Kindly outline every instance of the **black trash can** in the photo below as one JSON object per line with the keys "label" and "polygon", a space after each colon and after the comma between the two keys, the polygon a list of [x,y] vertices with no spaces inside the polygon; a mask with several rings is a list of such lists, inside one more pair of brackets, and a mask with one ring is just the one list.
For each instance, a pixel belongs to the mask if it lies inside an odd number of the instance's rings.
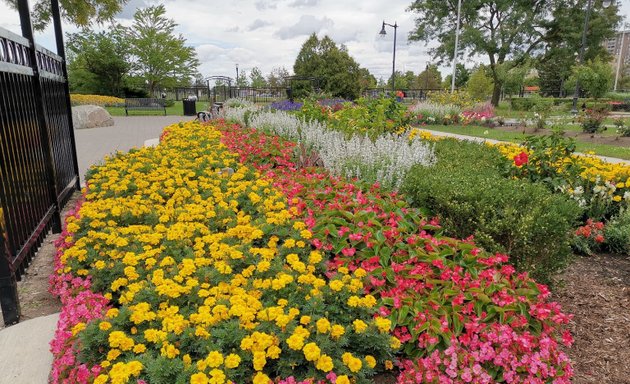
{"label": "black trash can", "polygon": [[184,99],[183,102],[183,112],[185,116],[195,116],[197,112],[196,111],[196,100]]}

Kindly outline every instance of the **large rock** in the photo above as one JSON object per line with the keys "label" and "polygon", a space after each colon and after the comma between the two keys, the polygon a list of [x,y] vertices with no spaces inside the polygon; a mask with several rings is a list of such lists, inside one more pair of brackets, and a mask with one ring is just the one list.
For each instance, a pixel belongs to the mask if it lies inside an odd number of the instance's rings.
{"label": "large rock", "polygon": [[74,129],[80,129],[112,126],[114,125],[114,121],[109,113],[103,107],[91,105],[72,106],[72,114]]}

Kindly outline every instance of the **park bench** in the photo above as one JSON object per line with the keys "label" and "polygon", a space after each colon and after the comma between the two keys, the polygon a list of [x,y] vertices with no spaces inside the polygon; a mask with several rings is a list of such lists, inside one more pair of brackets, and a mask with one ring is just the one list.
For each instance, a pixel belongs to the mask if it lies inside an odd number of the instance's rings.
{"label": "park bench", "polygon": [[166,109],[165,100],[156,98],[125,98],[125,110],[127,117],[129,110],[163,110],[166,116]]}

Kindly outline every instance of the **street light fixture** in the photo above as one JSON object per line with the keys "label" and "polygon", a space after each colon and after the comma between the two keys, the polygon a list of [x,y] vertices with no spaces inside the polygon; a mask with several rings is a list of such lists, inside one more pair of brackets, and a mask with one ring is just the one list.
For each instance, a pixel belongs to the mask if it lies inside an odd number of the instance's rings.
{"label": "street light fixture", "polygon": [[451,93],[454,93],[456,74],[456,69],[458,50],[459,40],[460,28],[461,6],[461,0],[458,0],[457,17],[456,33],[455,38],[455,43],[453,59],[452,73],[451,86]]}
{"label": "street light fixture", "polygon": [[395,67],[396,47],[396,43],[397,27],[398,27],[396,22],[392,25],[387,23],[383,20],[382,27],[382,28],[379,34],[384,37],[387,34],[385,28],[386,25],[394,28],[394,33],[393,54],[392,75],[392,91],[395,91]]}
{"label": "street light fixture", "polygon": [[[593,4],[593,0],[588,0],[586,13],[585,16],[582,36],[581,47],[579,52],[578,61],[579,65],[582,65],[584,61],[584,55],[586,47],[586,43],[588,27],[588,23],[590,18],[591,13]],[[572,108],[572,114],[577,114],[577,104],[579,96],[579,79],[576,79],[576,86],[573,99]],[[602,0],[602,8],[608,8],[612,4],[614,0]]]}
{"label": "street light fixture", "polygon": [[238,85],[239,71],[239,64],[237,64],[239,63],[235,64],[236,68],[236,85]]}

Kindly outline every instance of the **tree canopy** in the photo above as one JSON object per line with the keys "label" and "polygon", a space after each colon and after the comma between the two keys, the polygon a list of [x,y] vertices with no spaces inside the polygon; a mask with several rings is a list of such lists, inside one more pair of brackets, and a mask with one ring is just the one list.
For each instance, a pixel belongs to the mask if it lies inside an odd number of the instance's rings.
{"label": "tree canopy", "polygon": [[186,84],[196,74],[199,63],[194,48],[186,46],[186,40],[182,35],[176,36],[173,31],[177,25],[174,21],[165,17],[165,9],[163,5],[148,7],[135,12],[133,25],[128,30],[128,43],[130,44],[133,61],[132,66],[132,73],[145,81],[150,93],[159,86],[170,87],[180,84]]}
{"label": "tree canopy", "polygon": [[[587,0],[476,0],[474,1],[462,1],[461,16],[460,54],[478,55],[485,56],[489,63],[488,67],[493,82],[492,103],[497,106],[503,84],[502,73],[508,73],[512,68],[522,66],[532,55],[543,55],[552,64],[540,70],[554,69],[561,72],[558,81],[562,82],[571,72],[570,68],[575,64],[575,55],[581,43],[581,35]],[[457,0],[414,0],[407,10],[417,14],[415,29],[409,35],[411,41],[422,41],[437,40],[439,44],[432,52],[435,57],[448,61],[452,60],[454,47],[457,12]],[[618,4],[614,2],[608,9],[601,9],[601,1],[593,1],[594,7],[589,25],[588,50],[586,60],[601,54],[601,42],[603,38],[608,37],[619,21]],[[547,74],[541,74],[541,80],[548,78]]]}
{"label": "tree canopy", "polygon": [[126,77],[130,69],[129,58],[129,50],[126,42],[124,29],[115,24],[108,32],[94,32],[86,29],[79,33],[69,34],[66,42],[69,62],[68,67],[71,90],[99,94],[118,96],[122,95]]}
{"label": "tree canopy", "polygon": [[[65,20],[80,27],[86,27],[90,25],[94,22],[99,23],[104,23],[112,20],[115,15],[119,13],[124,5],[129,0],[83,0],[79,1],[71,0],[59,0],[61,16]],[[37,30],[44,30],[50,24],[52,16],[51,5],[50,0],[35,0],[32,4],[32,20],[33,28]],[[3,0],[11,7],[17,10],[17,6],[18,0]]]}
{"label": "tree canopy", "polygon": [[294,72],[296,76],[313,77],[318,78],[320,87],[323,91],[331,94],[332,96],[353,99],[359,97],[362,91],[361,86],[362,82],[360,78],[365,77],[365,71],[362,72],[360,66],[349,54],[346,47],[342,45],[339,48],[330,37],[324,36],[320,40],[314,32],[303,44],[294,64]]}

